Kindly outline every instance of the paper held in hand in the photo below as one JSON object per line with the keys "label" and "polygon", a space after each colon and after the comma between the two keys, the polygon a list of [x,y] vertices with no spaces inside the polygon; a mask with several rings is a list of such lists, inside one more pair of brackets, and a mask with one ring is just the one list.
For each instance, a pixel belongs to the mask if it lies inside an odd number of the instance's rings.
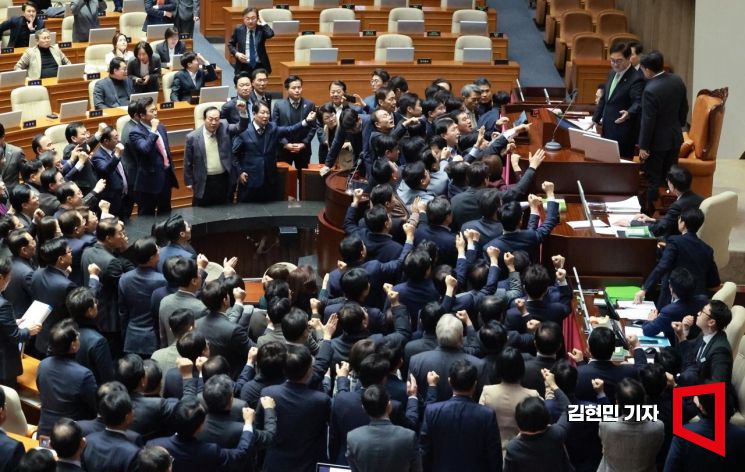
{"label": "paper held in hand", "polygon": [[29,307],[20,320],[19,327],[21,329],[26,329],[35,324],[43,324],[43,323],[52,311],[52,307],[49,305],[35,300]]}

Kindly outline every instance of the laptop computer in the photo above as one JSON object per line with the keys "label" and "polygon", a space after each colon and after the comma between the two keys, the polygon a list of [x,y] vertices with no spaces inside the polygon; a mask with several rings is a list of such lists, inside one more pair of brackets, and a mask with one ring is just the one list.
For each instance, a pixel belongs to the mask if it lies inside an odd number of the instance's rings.
{"label": "laptop computer", "polygon": [[78,80],[85,75],[85,68],[86,64],[81,63],[79,64],[73,64],[61,65],[58,67],[58,71],[57,78],[58,82]]}
{"label": "laptop computer", "polygon": [[316,9],[335,8],[339,7],[339,1],[337,0],[314,0],[314,8]]}
{"label": "laptop computer", "polygon": [[259,9],[268,8],[273,8],[273,0],[248,0],[246,3],[246,7],[250,7]]}
{"label": "laptop computer", "polygon": [[423,34],[425,30],[425,24],[424,20],[398,20],[397,25],[398,30],[398,34]]}
{"label": "laptop computer", "polygon": [[460,22],[460,35],[481,35],[486,36],[488,32],[488,26],[486,21],[478,21],[464,20]]}
{"label": "laptop computer", "polygon": [[386,62],[414,62],[414,47],[390,47],[386,49]]}
{"label": "laptop computer", "polygon": [[568,131],[570,143],[570,148],[576,150],[580,151],[584,151],[586,147],[588,138],[588,134],[577,128],[568,128]]}
{"label": "laptop computer", "polygon": [[172,28],[175,26],[172,24],[159,24],[157,25],[148,25],[147,29],[146,34],[148,41],[152,41],[162,39],[165,37],[165,33],[168,28]]}
{"label": "laptop computer", "polygon": [[299,30],[299,21],[295,20],[280,20],[272,22],[272,29],[276,35],[284,35],[297,34]]}
{"label": "laptop computer", "polygon": [[408,5],[408,0],[380,0],[380,7],[384,9],[393,8],[403,7],[407,7]]}
{"label": "laptop computer", "polygon": [[334,20],[332,26],[332,30],[333,34],[337,35],[344,34],[358,34],[360,30],[360,20]]}
{"label": "laptop computer", "polygon": [[132,94],[130,97],[130,102],[134,102],[136,100],[140,99],[144,99],[150,97],[153,99],[153,103],[158,103],[158,92],[148,92],[144,93],[140,93]]}
{"label": "laptop computer", "polygon": [[94,28],[89,31],[89,45],[102,44],[110,44],[114,35],[118,29],[114,28]]}
{"label": "laptop computer", "polygon": [[192,130],[188,129],[180,129],[182,130],[167,131],[167,135],[170,147],[185,147],[186,137]]}
{"label": "laptop computer", "polygon": [[463,48],[463,62],[476,63],[491,63],[492,57],[492,52],[491,48]]}
{"label": "laptop computer", "polygon": [[23,112],[19,110],[20,111],[13,111],[4,113],[0,113],[0,122],[6,130],[12,128],[21,127],[22,115]]}
{"label": "laptop computer", "polygon": [[123,0],[123,13],[140,12],[145,12],[144,0]]}
{"label": "laptop computer", "polygon": [[448,0],[448,9],[473,9],[475,4],[474,0]]}
{"label": "laptop computer", "polygon": [[12,5],[7,7],[7,9],[6,18],[10,18],[18,16],[21,16],[23,12],[22,10],[22,6],[21,6]]}
{"label": "laptop computer", "polygon": [[80,117],[85,117],[89,105],[88,100],[78,100],[80,101],[65,102],[61,103],[60,108],[59,118],[61,122]]}
{"label": "laptop computer", "polygon": [[620,153],[617,141],[603,138],[599,136],[588,134],[586,134],[585,149],[584,148],[585,158],[596,161],[610,163],[620,163]]}
{"label": "laptop computer", "polygon": [[[29,48],[34,47],[36,46],[38,42],[36,37],[34,33],[29,36]],[[50,32],[51,38],[51,44],[56,44],[57,34],[56,32]],[[111,37],[109,37],[109,44],[111,41]],[[113,37],[113,32],[112,35]]]}
{"label": "laptop computer", "polygon": [[27,71],[25,70],[21,70],[17,71],[12,71],[4,72],[0,73],[0,88],[15,88],[25,86],[26,81]]}
{"label": "laptop computer", "polygon": [[591,212],[587,201],[585,195],[583,187],[580,181],[578,179],[577,184],[581,202],[585,218],[589,223],[590,230],[592,235],[596,234]]}
{"label": "laptop computer", "polygon": [[338,48],[311,48],[309,51],[309,63],[313,64],[324,63],[336,63],[338,55]]}
{"label": "laptop computer", "polygon": [[184,54],[174,54],[171,59],[171,63],[170,65],[172,70],[179,70],[183,68],[181,64],[181,59],[183,55]]}
{"label": "laptop computer", "polygon": [[225,102],[228,100],[229,92],[229,86],[215,86],[213,87],[204,87],[200,89],[199,99],[199,103],[216,102]]}

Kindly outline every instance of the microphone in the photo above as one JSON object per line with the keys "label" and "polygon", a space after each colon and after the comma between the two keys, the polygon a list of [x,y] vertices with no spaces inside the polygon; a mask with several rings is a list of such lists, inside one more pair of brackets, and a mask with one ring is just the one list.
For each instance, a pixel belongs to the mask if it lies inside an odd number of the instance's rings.
{"label": "microphone", "polygon": [[351,171],[346,183],[347,191],[347,193],[351,194],[353,190],[352,185],[352,183],[353,179],[357,172],[361,163],[362,163],[362,158],[358,158],[355,166]]}
{"label": "microphone", "polygon": [[543,88],[544,95],[546,100],[546,102],[549,106],[551,104],[550,97],[546,88]]}
{"label": "microphone", "polygon": [[544,149],[547,151],[558,151],[562,149],[562,146],[559,142],[555,141],[555,136],[562,121],[573,105],[577,95],[578,89],[574,89],[570,94],[571,98],[569,105],[561,116],[557,123],[553,133],[550,141],[545,144]]}
{"label": "microphone", "polygon": [[520,94],[521,101],[525,101],[524,95],[522,89],[519,79],[516,79],[516,83]]}

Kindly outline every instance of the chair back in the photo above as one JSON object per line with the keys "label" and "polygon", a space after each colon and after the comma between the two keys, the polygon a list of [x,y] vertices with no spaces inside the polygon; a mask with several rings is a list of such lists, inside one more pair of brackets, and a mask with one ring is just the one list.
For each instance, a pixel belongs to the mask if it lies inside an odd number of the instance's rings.
{"label": "chair back", "polygon": [[105,59],[107,54],[113,50],[111,44],[97,44],[95,45],[90,45],[86,47],[84,56],[87,70],[91,70],[95,69],[96,72],[108,72],[108,64]]}
{"label": "chair back", "polygon": [[374,61],[386,61],[386,49],[392,47],[413,47],[413,40],[408,36],[399,34],[390,33],[381,35],[376,40]]}
{"label": "chair back", "polygon": [[551,5],[551,11],[550,16],[556,18],[560,18],[565,11],[572,9],[580,9],[580,0],[552,0]]}
{"label": "chair back", "polygon": [[604,41],[602,37],[594,33],[579,33],[574,36],[572,42],[571,57],[567,58],[568,61],[578,58],[592,58],[603,59],[605,51]]}
{"label": "chair back", "polygon": [[65,124],[58,124],[50,127],[45,130],[44,134],[51,139],[53,146],[57,153],[57,155],[62,156],[64,149],[68,143],[65,135],[65,131],[68,125]]}
{"label": "chair back", "polygon": [[333,29],[333,22],[336,20],[355,20],[355,15],[354,10],[343,8],[328,8],[321,11],[319,18],[319,33],[331,33]]}
{"label": "chair back", "polygon": [[584,9],[591,13],[593,16],[595,19],[600,11],[611,9],[616,9],[615,0],[584,0]]}
{"label": "chair back", "polygon": [[398,33],[398,26],[397,24],[399,20],[424,20],[424,14],[422,10],[415,8],[408,8],[403,7],[399,8],[394,8],[389,12],[388,29],[389,33]]}
{"label": "chair back", "polygon": [[123,130],[124,126],[131,120],[130,116],[128,114],[122,116],[117,119],[116,124],[116,128],[119,136],[121,137]]}
{"label": "chair back", "polygon": [[738,194],[732,191],[726,191],[707,198],[701,203],[700,208],[705,216],[705,221],[697,233],[699,238],[713,248],[714,252],[714,259],[717,265],[720,270],[728,264],[729,260],[729,239],[732,228],[737,215]]}
{"label": "chair back", "polygon": [[570,45],[574,36],[579,33],[593,32],[592,15],[584,10],[578,8],[569,10],[562,14],[559,32],[559,39]]}
{"label": "chair back", "polygon": [[40,119],[52,113],[51,106],[47,89],[43,86],[24,86],[12,90],[10,97],[12,111],[22,111],[22,115],[21,119],[24,121]]}
{"label": "chair back", "polygon": [[163,100],[167,102],[171,101],[171,96],[172,86],[175,76],[178,71],[172,71],[167,73],[162,76],[162,82]]}
{"label": "chair back", "polygon": [[491,39],[487,37],[475,35],[465,35],[459,37],[456,41],[454,51],[454,61],[463,61],[463,50],[466,48],[487,48],[491,49],[492,47]]}
{"label": "chair back", "polygon": [[62,20],[61,33],[61,42],[72,42],[72,37],[74,22],[74,15],[66,17]]}
{"label": "chair back", "polygon": [[727,281],[722,286],[712,297],[713,300],[719,300],[724,302],[727,306],[731,308],[733,307],[737,291],[737,287],[735,283]]}
{"label": "chair back", "polygon": [[329,48],[333,47],[330,37],[325,35],[315,34],[317,35],[303,35],[296,38],[294,45],[294,62],[308,62],[310,58],[310,49],[315,48]]}
{"label": "chair back", "polygon": [[146,37],[146,32],[142,30],[147,14],[144,12],[131,12],[129,13],[123,13],[119,19],[119,31],[136,42],[138,40]]}
{"label": "chair back", "polygon": [[288,9],[268,8],[259,10],[259,18],[261,19],[271,27],[272,27],[274,21],[289,21],[293,19],[292,12]]}
{"label": "chair back", "polygon": [[94,79],[96,80],[92,80],[88,83],[88,87],[89,109],[92,109],[91,110],[95,108],[94,101],[94,90],[96,83],[101,79]]}
{"label": "chair back", "polygon": [[209,102],[201,103],[195,106],[194,113],[194,129],[196,129],[203,125],[204,121],[204,110],[210,107],[216,107],[219,111],[224,103],[224,102],[215,101],[217,102]]}
{"label": "chair back", "polygon": [[461,33],[461,21],[486,21],[488,24],[488,17],[487,12],[482,11],[478,10],[458,10],[453,13],[452,19],[451,32],[454,33]]}
{"label": "chair back", "polygon": [[693,142],[696,158],[707,161],[712,161],[716,159],[720,139],[726,100],[728,96],[728,86],[720,89],[712,90],[704,89],[698,92],[693,108],[691,119],[691,125],[688,135]]}
{"label": "chair back", "polygon": [[732,307],[732,319],[725,329],[726,334],[732,350],[733,356],[735,358],[742,342],[743,335],[745,335],[745,307],[737,305],[737,306]]}
{"label": "chair back", "polygon": [[624,33],[628,31],[628,20],[624,12],[616,10],[604,10],[597,14],[597,33],[605,37],[608,37],[613,34]]}

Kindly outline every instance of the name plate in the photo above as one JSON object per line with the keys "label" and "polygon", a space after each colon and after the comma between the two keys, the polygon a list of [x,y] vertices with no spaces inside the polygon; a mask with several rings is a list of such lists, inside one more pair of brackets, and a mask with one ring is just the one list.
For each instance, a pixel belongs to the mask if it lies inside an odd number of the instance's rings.
{"label": "name plate", "polygon": [[86,80],[93,80],[100,79],[101,75],[100,73],[89,73],[91,74],[86,74]]}
{"label": "name plate", "polygon": [[441,32],[439,31],[427,31],[426,36],[429,37],[439,37],[441,36]]}
{"label": "name plate", "polygon": [[90,118],[101,117],[103,114],[103,110],[91,110],[89,111],[88,112],[88,117]]}
{"label": "name plate", "polygon": [[348,4],[342,4],[342,8],[353,10],[355,10],[355,6],[354,4],[350,4],[346,3]]}
{"label": "name plate", "polygon": [[274,8],[288,10],[290,9],[289,4],[278,4],[274,6],[276,7]]}
{"label": "name plate", "polygon": [[99,11],[97,16],[100,17],[106,16],[106,12],[105,11],[101,11],[100,13]]}
{"label": "name plate", "polygon": [[414,8],[422,10],[423,8],[422,4],[412,4],[411,3],[410,8]]}
{"label": "name plate", "polygon": [[36,80],[29,80],[27,84],[29,86],[38,86],[42,85],[42,81],[38,79],[34,79]]}
{"label": "name plate", "polygon": [[10,53],[12,53],[14,52],[14,48],[12,47],[5,47],[7,48],[2,48],[1,47],[0,52],[4,54]]}
{"label": "name plate", "polygon": [[72,46],[72,42],[61,42],[57,44],[60,49],[66,48],[70,48]]}
{"label": "name plate", "polygon": [[25,128],[35,127],[37,122],[35,121],[37,120],[31,120],[27,121],[24,121],[22,125],[22,126],[25,130]]}
{"label": "name plate", "polygon": [[306,30],[301,33],[303,36],[308,35],[315,35],[315,33],[314,31]]}
{"label": "name plate", "polygon": [[190,39],[192,37],[191,34],[185,33],[180,33],[179,35],[179,39]]}
{"label": "name plate", "polygon": [[494,62],[495,65],[507,65],[509,64],[509,60],[507,59],[498,59],[494,60]]}
{"label": "name plate", "polygon": [[174,102],[170,101],[168,102],[164,102],[160,104],[160,109],[170,109],[174,108]]}
{"label": "name plate", "polygon": [[504,35],[504,33],[500,32],[490,32],[489,36],[493,38],[502,38]]}
{"label": "name plate", "polygon": [[421,58],[417,59],[417,64],[432,64],[432,59],[430,58]]}
{"label": "name plate", "polygon": [[362,36],[365,37],[372,37],[377,35],[377,34],[376,30],[363,30],[362,32]]}
{"label": "name plate", "polygon": [[353,58],[342,58],[339,62],[343,65],[351,65],[355,64],[355,59]]}
{"label": "name plate", "polygon": [[476,6],[475,10],[486,12],[488,11],[488,6],[484,6],[486,5],[482,6]]}

